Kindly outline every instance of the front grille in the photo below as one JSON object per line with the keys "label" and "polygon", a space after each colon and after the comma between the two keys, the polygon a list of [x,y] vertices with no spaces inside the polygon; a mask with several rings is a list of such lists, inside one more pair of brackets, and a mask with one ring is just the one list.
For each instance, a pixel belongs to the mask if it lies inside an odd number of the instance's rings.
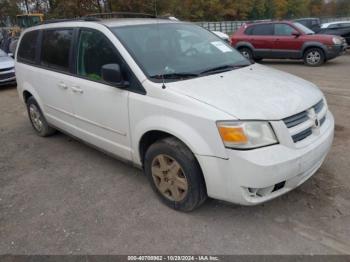
{"label": "front grille", "polygon": [[313,107],[315,111],[317,114],[320,113],[324,106],[324,100],[322,100]]}
{"label": "front grille", "polygon": [[294,142],[295,143],[296,143],[305,139],[311,135],[312,135],[312,128],[309,128],[293,136],[292,137],[292,138]]}
{"label": "front grille", "polygon": [[0,74],[0,80],[3,80],[11,78],[15,76],[15,73],[7,73],[5,74]]}
{"label": "front grille", "polygon": [[288,117],[283,120],[290,133],[292,140],[296,143],[302,141],[312,135],[314,130],[319,128],[325,123],[326,119],[327,109],[323,99],[309,109],[295,115]]}
{"label": "front grille", "polygon": [[14,67],[9,67],[11,68],[0,68],[0,72],[2,72],[9,71],[14,69]]}
{"label": "front grille", "polygon": [[288,128],[291,128],[300,124],[308,120],[308,115],[306,111],[303,112],[298,114],[290,117],[286,118],[283,120]]}

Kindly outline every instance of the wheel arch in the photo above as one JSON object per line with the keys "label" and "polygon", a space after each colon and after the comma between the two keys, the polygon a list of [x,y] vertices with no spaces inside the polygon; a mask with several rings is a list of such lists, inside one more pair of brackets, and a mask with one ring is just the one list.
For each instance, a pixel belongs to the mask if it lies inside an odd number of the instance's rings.
{"label": "wheel arch", "polygon": [[304,57],[305,54],[307,50],[311,49],[312,48],[318,48],[322,50],[325,57],[326,59],[326,55],[327,49],[322,43],[316,42],[308,42],[304,43],[304,44],[302,48],[302,56]]}
{"label": "wheel arch", "polygon": [[144,133],[139,142],[138,152],[142,165],[143,168],[144,166],[144,161],[145,155],[149,147],[158,141],[159,141],[165,138],[174,138],[184,144],[193,155],[195,160],[196,161],[201,172],[201,175],[204,181],[205,192],[206,191],[207,193],[207,181],[206,176],[203,171],[203,169],[196,155],[188,144],[178,137],[168,132],[163,131],[159,130],[151,130]]}
{"label": "wheel arch", "polygon": [[20,95],[21,100],[25,103],[27,103],[27,101],[31,95],[35,99],[43,113],[45,114],[43,104],[41,99],[40,98],[40,97],[33,87],[27,82],[23,84],[23,88],[22,88],[18,90]]}
{"label": "wheel arch", "polygon": [[238,50],[242,48],[248,48],[252,50],[250,51],[254,52],[255,48],[254,47],[251,43],[243,41],[238,42],[236,45],[235,44],[235,48]]}
{"label": "wheel arch", "polygon": [[[222,141],[215,122],[202,121],[200,120],[194,125],[193,120],[181,119],[172,116],[162,115],[150,115],[152,116],[145,117],[135,122],[135,126],[131,123],[133,130],[131,140],[133,151],[133,160],[135,164],[142,165],[142,157],[141,153],[145,152],[150,143],[167,136],[172,136],[178,139],[188,147],[194,155],[201,155],[212,156],[227,159],[227,153],[221,141]],[[212,139],[205,139],[209,137]]]}

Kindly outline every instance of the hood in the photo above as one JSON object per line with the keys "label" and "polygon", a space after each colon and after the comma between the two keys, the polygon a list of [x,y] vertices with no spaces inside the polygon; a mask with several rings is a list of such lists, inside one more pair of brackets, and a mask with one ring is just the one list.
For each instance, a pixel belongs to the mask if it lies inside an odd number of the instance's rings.
{"label": "hood", "polygon": [[318,33],[311,35],[305,35],[308,41],[314,41],[321,42],[325,44],[333,44],[332,39],[336,36],[334,35],[323,34],[318,32]]}
{"label": "hood", "polygon": [[0,57],[0,69],[1,69],[7,68],[14,67],[14,61],[11,57],[7,56],[2,56],[4,57]]}
{"label": "hood", "polygon": [[167,88],[210,105],[239,119],[252,120],[279,120],[301,112],[312,107],[323,98],[323,93],[313,84],[300,78],[262,65],[255,64],[251,66],[219,74],[182,81],[170,83],[167,84]]}

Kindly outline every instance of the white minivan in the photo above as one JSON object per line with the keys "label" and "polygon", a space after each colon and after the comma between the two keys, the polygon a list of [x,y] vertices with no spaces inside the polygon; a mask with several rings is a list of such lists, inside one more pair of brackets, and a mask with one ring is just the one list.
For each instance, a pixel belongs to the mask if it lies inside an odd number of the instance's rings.
{"label": "white minivan", "polygon": [[143,169],[153,189],[164,203],[177,210],[190,211],[202,204],[208,196],[217,199],[244,205],[259,204],[277,197],[299,186],[314,174],[321,166],[332,144],[334,132],[334,120],[320,89],[313,84],[297,77],[257,64],[253,64],[214,34],[194,24],[165,19],[137,18],[122,19],[69,21],[49,23],[27,29],[21,36],[16,56],[16,70],[19,96],[25,102],[33,129],[41,136],[50,136],[57,129]]}

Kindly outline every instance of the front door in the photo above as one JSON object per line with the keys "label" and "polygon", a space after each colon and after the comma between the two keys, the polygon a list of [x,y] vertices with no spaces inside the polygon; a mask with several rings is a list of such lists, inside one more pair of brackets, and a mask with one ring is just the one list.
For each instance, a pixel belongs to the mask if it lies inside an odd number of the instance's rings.
{"label": "front door", "polygon": [[129,131],[128,104],[129,91],[118,88],[103,82],[101,72],[102,66],[108,64],[122,64],[121,59],[115,47],[105,35],[98,31],[90,29],[81,29],[79,35],[77,43],[76,72],[77,77],[71,88],[73,92],[72,101],[74,107],[79,135],[78,136],[89,143],[130,161],[131,157]]}
{"label": "front door", "polygon": [[278,24],[274,24],[274,30],[275,40],[274,45],[272,51],[274,58],[299,58],[301,57],[301,53],[303,42],[300,38],[300,36],[297,36],[293,35],[293,32],[297,32],[297,30],[291,26],[287,24],[281,23],[276,23]]}

